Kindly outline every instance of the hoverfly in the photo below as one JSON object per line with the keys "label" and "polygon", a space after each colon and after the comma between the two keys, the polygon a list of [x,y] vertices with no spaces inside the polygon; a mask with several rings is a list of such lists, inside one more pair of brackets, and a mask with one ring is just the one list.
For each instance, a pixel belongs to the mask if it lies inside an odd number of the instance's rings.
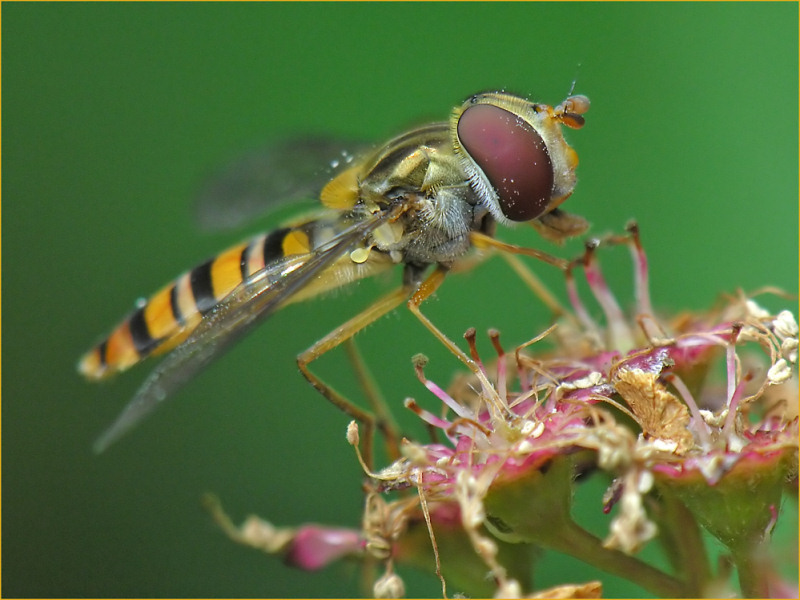
{"label": "hoverfly", "polygon": [[403,269],[403,285],[327,335],[297,358],[302,373],[324,396],[353,417],[370,424],[370,415],[346,401],[308,369],[308,364],[404,302],[436,336],[444,337],[419,310],[420,303],[437,289],[448,270],[460,263],[472,248],[490,248],[534,256],[563,268],[565,263],[540,251],[505,244],[493,238],[495,225],[532,222],[546,238],[559,239],[583,232],[586,222],[557,208],[574,191],[577,154],[565,141],[560,127],[582,128],[590,100],[575,94],[554,108],[503,92],[475,94],[454,110],[448,122],[431,123],[403,134],[341,168],[318,192],[322,207],[316,216],[293,223],[230,248],[178,277],[137,307],[107,338],[83,356],[77,368],[89,380],[99,380],[127,369],[149,356],[170,352],[146,380],[113,425],[98,440],[94,449],[102,451],[250,330],[281,307],[400,265]]}

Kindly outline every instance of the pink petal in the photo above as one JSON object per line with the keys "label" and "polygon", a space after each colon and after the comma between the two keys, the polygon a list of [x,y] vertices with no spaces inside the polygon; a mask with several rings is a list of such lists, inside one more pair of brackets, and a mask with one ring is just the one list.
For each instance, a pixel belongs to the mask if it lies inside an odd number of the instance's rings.
{"label": "pink petal", "polygon": [[358,531],[347,529],[336,529],[313,525],[307,525],[299,528],[287,551],[286,560],[288,564],[306,570],[318,570],[332,562],[347,555],[360,552],[363,548],[364,542]]}

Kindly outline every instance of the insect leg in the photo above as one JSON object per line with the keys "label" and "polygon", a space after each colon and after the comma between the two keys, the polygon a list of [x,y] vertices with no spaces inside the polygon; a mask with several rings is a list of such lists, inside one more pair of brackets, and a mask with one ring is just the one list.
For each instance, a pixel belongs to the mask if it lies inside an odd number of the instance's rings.
{"label": "insect leg", "polygon": [[418,287],[407,303],[408,308],[437,339],[465,364],[470,368],[477,367],[471,359],[451,340],[426,317],[420,310],[420,304],[434,293],[442,283],[448,271],[446,267],[438,266]]}
{"label": "insect leg", "polygon": [[490,248],[499,250],[502,257],[522,280],[533,292],[552,312],[553,318],[565,317],[574,322],[574,316],[561,305],[554,295],[537,275],[532,271],[517,257],[521,254],[532,256],[557,267],[566,272],[569,263],[563,259],[555,257],[540,251],[505,243],[479,233],[472,233],[473,240],[476,246],[486,249]]}
{"label": "insect leg", "polygon": [[565,317],[572,321],[574,318],[571,312],[566,310],[559,302],[555,296],[540,278],[519,259],[517,255],[504,252],[500,254],[523,282],[529,287],[536,297],[540,299],[551,311],[554,318],[558,318]]}
{"label": "insect leg", "polygon": [[345,341],[345,350],[352,365],[358,381],[379,423],[386,423],[383,431],[389,459],[393,461],[400,458],[398,426],[370,370],[358,348],[355,337],[351,337]]}
{"label": "insect leg", "polygon": [[475,247],[482,249],[491,248],[499,250],[506,253],[530,256],[549,264],[555,266],[565,272],[570,262],[558,257],[553,256],[545,252],[533,248],[529,248],[503,242],[480,232],[474,231],[470,233],[470,238]]}
{"label": "insect leg", "polygon": [[[297,361],[299,369],[312,386],[327,399],[346,414],[363,424],[364,428],[363,455],[368,467],[372,468],[372,442],[375,426],[381,431],[389,442],[396,444],[397,435],[391,424],[356,406],[310,371],[309,364],[327,352],[353,337],[357,333],[404,302],[409,297],[409,290],[405,287],[401,287],[380,299],[363,311],[325,336],[299,355]],[[390,448],[389,453],[394,454],[397,449]]]}

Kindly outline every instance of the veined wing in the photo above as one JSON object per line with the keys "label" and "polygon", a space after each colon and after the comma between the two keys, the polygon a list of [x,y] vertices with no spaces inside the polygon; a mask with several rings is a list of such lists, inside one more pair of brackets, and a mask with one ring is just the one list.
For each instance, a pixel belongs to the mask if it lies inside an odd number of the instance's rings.
{"label": "veined wing", "polygon": [[111,427],[103,433],[94,446],[95,452],[102,452],[132,428],[209,364],[221,356],[240,339],[318,277],[379,226],[397,217],[404,210],[401,204],[393,208],[357,222],[329,242],[309,254],[292,257],[273,263],[241,284],[205,315],[194,331],[161,362],[148,377]]}
{"label": "veined wing", "polygon": [[307,200],[310,206],[318,205],[319,193],[323,186],[339,172],[350,166],[370,146],[366,143],[322,137],[311,137],[281,141],[252,150],[237,157],[208,178],[200,188],[197,198],[197,216],[200,227],[209,231],[236,228],[284,204]]}

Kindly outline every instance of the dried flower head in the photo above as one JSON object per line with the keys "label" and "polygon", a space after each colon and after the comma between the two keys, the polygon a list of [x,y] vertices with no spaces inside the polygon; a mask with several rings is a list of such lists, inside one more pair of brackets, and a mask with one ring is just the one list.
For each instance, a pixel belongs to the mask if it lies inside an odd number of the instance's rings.
{"label": "dried flower head", "polygon": [[[798,446],[797,392],[798,326],[793,314],[785,310],[774,315],[740,292],[708,314],[686,314],[670,319],[657,316],[650,305],[648,263],[635,225],[625,235],[587,244],[586,252],[565,271],[570,310],[563,309],[555,325],[511,353],[505,351],[495,330],[488,335],[497,358],[488,365],[480,356],[475,330],[466,333],[468,354],[448,345],[469,371],[446,391],[425,376],[426,358],[415,356],[414,369],[420,381],[441,404],[437,411],[409,398],[405,403],[437,436],[429,441],[403,440],[397,460],[375,473],[362,463],[370,480],[361,532],[357,536],[298,530],[280,551],[295,558],[309,544],[318,562],[292,562],[309,569],[347,552],[385,564],[372,592],[377,597],[397,597],[405,591],[394,564],[425,565],[439,577],[445,597],[448,585],[472,595],[519,597],[532,593],[530,557],[535,548],[551,548],[636,583],[653,595],[678,597],[717,594],[726,587],[724,571],[714,572],[705,553],[702,529],[726,545],[745,596],[770,596],[785,588],[765,558],[787,484],[797,482]],[[571,513],[572,499],[581,474],[591,471],[605,474],[610,486],[597,507],[613,515],[604,541],[577,525]],[[635,308],[628,318],[606,283],[596,254],[603,243],[629,245],[634,264]],[[536,594],[554,597],[594,597],[601,591],[599,582],[580,583],[580,573],[570,573],[563,585]],[[670,563],[669,572],[641,560],[635,553],[653,541],[661,545]],[[580,297],[575,279],[580,271],[605,318],[596,322]],[[358,429],[354,422],[348,429],[348,440],[358,451]]]}

